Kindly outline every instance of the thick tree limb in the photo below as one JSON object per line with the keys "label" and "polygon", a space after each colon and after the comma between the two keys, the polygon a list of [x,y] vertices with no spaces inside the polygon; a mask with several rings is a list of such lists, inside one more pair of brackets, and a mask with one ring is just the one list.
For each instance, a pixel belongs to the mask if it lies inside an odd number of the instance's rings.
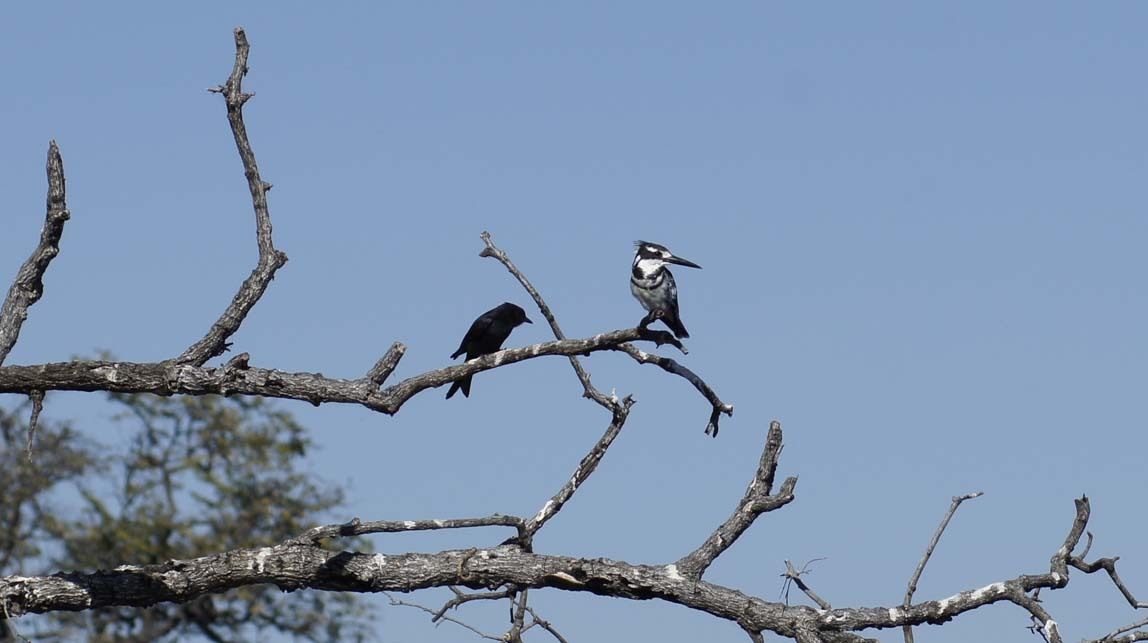
{"label": "thick tree limb", "polygon": [[771,495],[779,455],[782,448],[782,432],[780,423],[776,420],[771,422],[765,446],[756,472],[738,506],[728,519],[714,531],[700,547],[675,563],[679,572],[687,578],[700,579],[706,570],[718,556],[732,545],[753,523],[760,514],[780,508],[794,499],[793,491],[797,482],[797,477],[787,478],[776,495]]}
{"label": "thick tree limb", "polygon": [[237,550],[192,559],[147,566],[124,565],[111,571],[57,573],[53,576],[0,578],[0,601],[12,615],[111,606],[144,606],[164,601],[185,602],[205,594],[253,584],[272,583],[288,591],[301,588],[354,592],[409,591],[432,587],[466,586],[473,589],[550,588],[624,598],[666,600],[728,620],[750,633],[766,631],[801,641],[863,641],[853,631],[940,623],[993,602],[1008,601],[1026,609],[1038,620],[1038,631],[1050,641],[1060,641],[1057,624],[1028,593],[1041,588],[1056,589],[1068,584],[1067,561],[1082,536],[1090,512],[1087,497],[1076,501],[1077,515],[1062,547],[1050,558],[1050,573],[1020,576],[942,599],[904,607],[818,609],[770,602],[700,580],[703,569],[753,520],[748,517],[782,496],[770,494],[781,444],[780,426],[772,426],[758,471],[735,515],[714,533],[730,535],[727,543],[712,537],[698,550],[669,566],[635,565],[620,561],[537,555],[512,542],[494,548],[444,551],[434,554],[365,554],[329,551],[313,544],[322,537],[382,531],[498,525],[517,526],[520,519],[508,516],[442,521],[352,523],[314,529],[303,536],[272,547]]}
{"label": "thick tree limb", "polygon": [[249,140],[243,119],[242,107],[254,94],[242,92],[242,81],[248,70],[247,64],[250,48],[243,28],[237,27],[234,31],[236,50],[235,65],[225,85],[208,90],[223,95],[226,101],[227,115],[248,182],[256,218],[256,232],[259,255],[257,265],[249,277],[245,280],[229,305],[203,338],[185,350],[174,362],[181,365],[201,366],[210,359],[223,353],[228,347],[227,339],[237,332],[246,316],[262,296],[278,269],[287,262],[287,255],[275,248],[272,239],[272,227],[267,200],[267,193],[272,186],[261,179],[254,152]]}
{"label": "thick tree limb", "polygon": [[685,579],[670,566],[635,565],[606,559],[584,559],[533,554],[513,545],[476,550],[454,550],[431,554],[365,554],[329,551],[316,546],[287,543],[272,547],[236,550],[199,558],[145,566],[124,565],[112,570],[89,573],[66,572],[44,577],[0,577],[0,597],[13,615],[65,610],[72,611],[117,605],[144,606],[166,601],[185,602],[197,596],[246,585],[272,583],[287,591],[308,587],[321,590],[366,592],[405,591],[454,585],[480,589],[513,585],[523,588],[554,588],[635,599],[662,599],[698,609],[733,622],[791,637],[795,636],[794,622],[812,623],[817,611],[804,607],[789,607],[756,599],[729,588]]}
{"label": "thick tree limb", "polygon": [[66,205],[66,191],[62,160],[57,144],[53,139],[49,147],[47,163],[48,190],[47,195],[47,212],[39,244],[21,267],[0,309],[0,364],[2,364],[16,343],[22,325],[26,319],[28,308],[43,296],[43,277],[51,261],[57,256],[65,222],[71,217]]}
{"label": "thick tree limb", "polygon": [[316,405],[323,403],[353,403],[385,414],[396,414],[407,400],[424,390],[444,385],[461,377],[529,359],[551,355],[571,356],[606,350],[623,350],[619,347],[626,342],[653,338],[637,329],[621,329],[583,339],[563,340],[504,350],[465,362],[413,376],[382,390],[368,377],[355,380],[329,378],[317,373],[290,373],[273,369],[255,368],[243,363],[217,368],[171,363],[148,363],[80,361],[24,366],[0,366],[0,393],[27,394],[35,390],[107,391],[111,392],[197,395],[216,394],[229,395],[240,394],[306,401]]}

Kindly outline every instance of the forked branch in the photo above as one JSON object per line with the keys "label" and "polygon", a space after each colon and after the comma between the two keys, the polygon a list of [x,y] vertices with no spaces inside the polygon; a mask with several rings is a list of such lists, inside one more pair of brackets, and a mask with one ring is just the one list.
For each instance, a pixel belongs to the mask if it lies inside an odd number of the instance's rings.
{"label": "forked branch", "polygon": [[229,349],[228,340],[240,327],[247,315],[262,296],[278,269],[286,263],[287,255],[273,247],[272,227],[267,198],[271,185],[262,181],[253,149],[249,140],[243,118],[242,107],[254,94],[242,92],[242,81],[247,72],[250,47],[243,29],[238,26],[234,31],[236,50],[234,67],[226,83],[209,91],[222,94],[226,100],[227,115],[238,151],[243,164],[256,217],[256,234],[259,253],[259,259],[250,276],[244,281],[228,306],[209,330],[206,336],[185,350],[174,362],[181,365],[200,366]]}

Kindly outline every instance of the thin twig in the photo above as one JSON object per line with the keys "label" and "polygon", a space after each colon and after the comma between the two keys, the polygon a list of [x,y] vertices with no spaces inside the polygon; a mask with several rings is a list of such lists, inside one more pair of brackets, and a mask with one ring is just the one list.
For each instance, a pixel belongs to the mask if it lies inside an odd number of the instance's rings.
{"label": "thin twig", "polygon": [[823,610],[827,610],[832,609],[832,605],[815,593],[803,580],[801,576],[811,571],[807,567],[813,562],[824,560],[824,558],[816,558],[806,563],[801,570],[797,570],[788,559],[784,561],[787,570],[782,575],[786,580],[786,589],[784,590],[786,595],[786,604],[788,604],[788,585],[791,584],[795,585],[801,590]]}
{"label": "thin twig", "polygon": [[[451,622],[464,628],[484,639],[498,641],[503,641],[501,637],[488,634],[462,621],[449,616],[441,616],[438,620]],[[388,593],[383,593],[388,598],[391,605],[415,608],[424,611],[433,616],[437,613],[429,608],[418,604],[406,602],[395,598]]]}
{"label": "thin twig", "polygon": [[66,192],[62,160],[57,144],[53,139],[49,147],[47,163],[48,190],[47,195],[47,212],[39,244],[21,267],[0,309],[0,364],[2,364],[16,343],[22,325],[27,318],[28,308],[41,298],[44,290],[43,277],[50,263],[59,254],[59,246],[65,222],[70,218],[65,199]]}
{"label": "thin twig", "polygon": [[553,626],[550,622],[539,617],[533,608],[527,607],[527,609],[532,619],[531,626],[537,625],[549,633],[560,643],[568,643],[567,639],[562,636]]}
{"label": "thin twig", "polygon": [[[972,499],[982,496],[983,492],[979,491],[959,496],[952,497],[950,506],[943,519],[934,534],[928,546],[910,578],[902,606],[907,608],[911,605],[912,597],[917,588],[917,584],[926,565],[934,551],[945,529],[958,508],[966,500]],[[914,638],[911,626],[906,625],[903,629],[904,638],[906,643],[913,643]]]}
{"label": "thin twig", "polygon": [[29,399],[31,400],[32,406],[27,434],[26,451],[27,462],[31,463],[33,459],[33,449],[34,441],[40,415],[43,410],[43,405],[45,394],[43,391],[36,390],[29,393]]}
{"label": "thin twig", "polygon": [[492,592],[465,593],[453,586],[449,587],[456,597],[448,601],[435,613],[431,620],[436,623],[444,617],[446,612],[455,609],[468,602],[484,600],[499,600],[511,597],[514,592],[509,589]]}
{"label": "thin twig", "polygon": [[254,152],[249,140],[244,123],[242,109],[244,105],[254,94],[242,92],[242,81],[248,70],[249,44],[242,26],[234,30],[236,50],[234,67],[225,85],[207,90],[224,95],[227,115],[239,155],[243,164],[256,217],[256,235],[259,253],[257,266],[243,283],[229,305],[203,338],[188,348],[174,360],[175,364],[200,366],[229,349],[228,339],[237,331],[249,312],[262,296],[279,268],[287,262],[287,255],[275,248],[272,239],[272,227],[266,193],[272,186],[261,179]]}

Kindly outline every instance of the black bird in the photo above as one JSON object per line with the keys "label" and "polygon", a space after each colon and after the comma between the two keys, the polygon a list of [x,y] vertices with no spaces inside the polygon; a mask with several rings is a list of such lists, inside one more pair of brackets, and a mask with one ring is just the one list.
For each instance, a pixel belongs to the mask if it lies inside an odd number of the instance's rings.
{"label": "black bird", "polygon": [[688,338],[689,334],[680,318],[676,285],[672,275],[665,265],[669,263],[700,269],[699,265],[674,255],[665,246],[645,241],[637,241],[630,282],[632,293],[649,313],[639,326],[644,327],[659,318],[671,329],[677,338]]}
{"label": "black bird", "polygon": [[[514,328],[524,323],[533,323],[527,317],[524,310],[519,306],[506,302],[484,313],[473,322],[456,351],[451,356],[452,360],[465,353],[468,360],[499,351],[503,343],[509,336]],[[453,382],[446,395],[447,400],[451,397],[460,389],[465,396],[469,396],[472,375],[468,375]]]}

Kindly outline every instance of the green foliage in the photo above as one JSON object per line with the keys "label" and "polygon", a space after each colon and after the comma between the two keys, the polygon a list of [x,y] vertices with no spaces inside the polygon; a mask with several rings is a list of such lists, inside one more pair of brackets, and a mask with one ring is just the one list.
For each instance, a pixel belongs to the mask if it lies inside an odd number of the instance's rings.
{"label": "green foliage", "polygon": [[[22,560],[36,556],[53,569],[102,569],[126,563],[147,564],[192,557],[238,548],[265,546],[298,535],[344,501],[341,489],[319,483],[300,468],[313,443],[293,417],[261,399],[226,399],[216,396],[171,398],[116,394],[109,397],[120,409],[114,421],[130,435],[125,453],[100,457],[110,475],[79,477],[93,469],[95,449],[82,445],[71,429],[44,424],[37,433],[36,458],[62,458],[50,444],[67,446],[61,453],[72,453],[69,467],[57,471],[46,462],[37,467],[38,482],[21,481],[22,496],[35,497],[66,480],[75,482],[84,508],[74,519],[44,511],[36,501],[15,515],[0,501],[0,527],[21,543]],[[93,642],[205,639],[215,641],[264,639],[273,632],[300,641],[362,640],[367,632],[365,612],[353,595],[305,591],[286,595],[274,586],[251,586],[197,599],[184,605],[161,604],[147,609],[115,608],[51,616],[59,630],[37,632],[37,641],[47,635],[64,640],[86,639]],[[49,550],[33,549],[30,528],[53,545]],[[36,525],[12,532],[10,514]],[[18,433],[13,416],[0,416],[7,421],[5,432]],[[365,550],[364,541],[339,544]],[[5,458],[13,457],[13,449],[5,449]]]}

